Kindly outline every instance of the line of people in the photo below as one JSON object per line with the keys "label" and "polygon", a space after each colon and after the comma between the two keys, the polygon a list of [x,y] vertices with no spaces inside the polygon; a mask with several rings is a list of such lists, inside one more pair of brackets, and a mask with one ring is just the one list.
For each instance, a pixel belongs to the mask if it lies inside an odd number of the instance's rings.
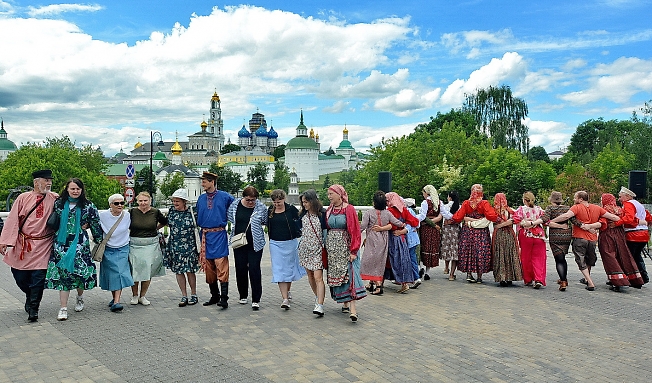
{"label": "line of people", "polygon": [[[635,198],[635,194],[623,187],[618,195],[623,207],[617,206],[614,195],[602,195],[602,206],[589,204],[587,192],[575,192],[573,206],[565,206],[561,193],[553,192],[545,210],[536,205],[533,193],[523,193],[523,206],[511,209],[503,192],[495,195],[492,206],[484,197],[482,185],[473,185],[469,199],[460,203],[457,192],[449,192],[444,204],[434,186],[426,185],[422,191],[423,201],[418,213],[414,211],[415,200],[380,191],[373,195],[373,208],[364,213],[361,225],[355,208],[349,204],[346,190],[339,184],[328,188],[329,207],[323,208],[314,189],[301,194],[301,211],[286,202],[286,192],[277,189],[271,193],[272,205],[267,208],[259,199],[259,192],[252,185],[245,188],[240,199],[217,189],[217,175],[205,171],[202,176],[203,192],[193,212],[186,190],[180,188],[171,197],[173,204],[167,216],[151,205],[151,196],[143,191],[136,198],[139,207],[124,211],[125,199],[120,193],[109,196],[109,210],[101,212],[87,198],[83,182],[75,177],[67,182],[60,196],[51,192],[52,174],[51,170],[34,171],[34,190],[18,196],[0,237],[0,250],[18,285],[26,296],[25,309],[31,322],[37,321],[44,288],[59,290],[60,304],[57,320],[66,320],[70,290],[77,290],[74,310],[84,310],[84,291],[99,286],[112,294],[108,307],[113,313],[122,311],[121,291],[128,286],[133,291],[129,304],[150,306],[147,294],[152,278],[164,275],[166,266],[174,273],[181,292],[180,307],[199,304],[196,273],[203,269],[211,296],[203,305],[216,305],[226,310],[229,304],[229,247],[234,237],[243,236],[242,246],[233,246],[239,305],[247,305],[251,288],[251,309],[259,311],[262,294],[261,259],[268,232],[273,282],[279,286],[282,310],[290,310],[292,284],[306,276],[315,297],[313,314],[323,316],[327,284],[332,297],[353,322],[359,320],[355,302],[368,294],[383,295],[386,279],[399,285],[397,293],[405,293],[431,278],[432,269],[444,260],[444,272],[450,281],[456,280],[456,270],[465,273],[469,283],[483,283],[483,275],[493,270],[494,279],[502,288],[520,280],[536,289],[546,286],[546,235],[555,259],[560,292],[568,289],[566,255],[571,244],[587,290],[596,289],[590,271],[595,264],[597,243],[611,289],[618,291],[624,286],[640,287],[649,281],[641,253],[649,238],[648,225],[652,217]],[[88,232],[94,242],[107,244],[101,260],[98,280]],[[166,243],[159,231],[166,225],[171,233]],[[420,263],[416,252],[420,244]]]}

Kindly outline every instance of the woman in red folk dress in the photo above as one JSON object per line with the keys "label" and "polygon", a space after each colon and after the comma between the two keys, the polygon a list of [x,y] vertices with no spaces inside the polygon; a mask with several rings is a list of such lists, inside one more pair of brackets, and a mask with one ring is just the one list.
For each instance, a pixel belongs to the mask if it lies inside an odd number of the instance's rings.
{"label": "woman in red folk dress", "polygon": [[[452,217],[453,221],[458,222],[465,221],[461,228],[460,235],[458,255],[459,259],[458,264],[458,269],[463,272],[467,272],[467,281],[470,283],[482,283],[482,274],[486,273],[492,270],[491,250],[491,243],[488,225],[488,221],[494,222],[498,219],[496,213],[488,201],[483,200],[483,189],[481,184],[474,184],[471,189],[471,195],[469,199],[464,201],[461,207]],[[477,273],[477,279],[473,277],[472,273]]]}
{"label": "woman in red folk dress", "polygon": [[[415,281],[406,237],[407,229],[392,225],[392,232],[389,236],[389,256],[392,273],[394,274],[395,282],[400,283],[402,287],[396,292],[401,293],[406,293],[409,289],[409,285]],[[419,226],[419,220],[409,212],[400,196],[394,192],[386,193],[388,209],[393,216],[403,222],[415,227]]]}

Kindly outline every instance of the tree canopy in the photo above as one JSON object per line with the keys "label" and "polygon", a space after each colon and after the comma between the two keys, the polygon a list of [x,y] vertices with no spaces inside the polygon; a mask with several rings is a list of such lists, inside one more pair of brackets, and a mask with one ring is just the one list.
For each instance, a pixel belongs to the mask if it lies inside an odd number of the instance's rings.
{"label": "tree canopy", "polygon": [[233,172],[230,168],[218,166],[215,162],[209,168],[209,172],[216,174],[218,175],[217,184],[217,188],[219,189],[235,195],[243,186],[243,182],[239,174]]}
{"label": "tree canopy", "polygon": [[87,197],[99,208],[108,208],[108,197],[115,193],[122,193],[122,187],[118,181],[108,179],[102,174],[106,165],[106,160],[101,150],[88,145],[77,147],[73,141],[67,136],[47,138],[43,144],[33,143],[26,143],[14,152],[10,153],[6,160],[0,163],[0,185],[5,185],[6,189],[0,191],[0,201],[4,201],[8,194],[8,189],[24,185],[33,186],[32,172],[41,169],[51,169],[54,176],[52,190],[60,193],[68,179],[75,177],[81,179],[84,183]]}

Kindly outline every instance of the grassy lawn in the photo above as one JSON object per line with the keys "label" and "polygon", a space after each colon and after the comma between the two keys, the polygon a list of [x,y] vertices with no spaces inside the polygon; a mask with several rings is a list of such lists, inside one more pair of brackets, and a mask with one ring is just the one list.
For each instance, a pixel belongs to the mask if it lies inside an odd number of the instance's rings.
{"label": "grassy lawn", "polygon": [[339,182],[339,177],[342,172],[335,172],[337,173],[332,173],[319,176],[319,180],[304,182],[299,182],[299,192],[301,193],[309,189],[314,189],[319,191],[319,190],[323,189],[324,183],[327,175],[331,179],[331,184]]}

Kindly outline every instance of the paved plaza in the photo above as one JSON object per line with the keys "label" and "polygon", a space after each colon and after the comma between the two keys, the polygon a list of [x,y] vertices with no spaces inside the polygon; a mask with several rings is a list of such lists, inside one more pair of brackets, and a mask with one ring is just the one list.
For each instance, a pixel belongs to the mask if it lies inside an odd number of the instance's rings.
{"label": "paved plaza", "polygon": [[[649,286],[617,293],[609,291],[600,261],[592,274],[598,288],[590,293],[578,281],[581,277],[570,253],[568,257],[570,286],[566,292],[558,292],[553,257],[548,253],[548,286],[538,291],[520,284],[500,289],[488,274],[483,285],[468,284],[460,272],[456,281],[448,281],[441,266],[431,271],[432,279],[406,294],[396,294],[397,287],[387,283],[384,296],[369,296],[358,303],[359,322],[353,324],[332,300],[325,301],[326,316],[319,318],[312,314],[313,297],[306,278],[292,285],[293,301],[290,311],[280,309],[281,300],[277,286],[271,283],[269,253],[265,250],[263,261],[264,290],[260,311],[252,311],[250,305],[238,305],[232,256],[230,306],[225,311],[215,306],[177,307],[180,296],[173,274],[154,279],[148,295],[152,306],[128,305],[129,289],[124,289],[122,313],[111,313],[107,306],[111,294],[97,288],[85,293],[86,307],[82,313],[73,312],[75,292],[71,294],[68,321],[57,322],[58,292],[46,290],[38,323],[30,324],[23,309],[24,296],[15,285],[8,266],[0,264],[0,382],[428,382],[636,382],[652,376],[651,294]],[[201,274],[198,291],[201,302],[208,299],[208,289]]]}

